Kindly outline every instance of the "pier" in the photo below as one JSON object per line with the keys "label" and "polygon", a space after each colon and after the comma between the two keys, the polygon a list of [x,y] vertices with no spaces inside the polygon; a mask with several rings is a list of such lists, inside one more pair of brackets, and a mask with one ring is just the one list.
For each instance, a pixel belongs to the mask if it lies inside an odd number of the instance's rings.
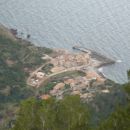
{"label": "pier", "polygon": [[98,60],[102,62],[100,66],[99,67],[112,64],[115,64],[117,62],[115,60],[107,57],[98,52],[95,51],[84,47],[78,46],[73,46],[73,49],[76,50],[86,53],[90,54],[91,57]]}

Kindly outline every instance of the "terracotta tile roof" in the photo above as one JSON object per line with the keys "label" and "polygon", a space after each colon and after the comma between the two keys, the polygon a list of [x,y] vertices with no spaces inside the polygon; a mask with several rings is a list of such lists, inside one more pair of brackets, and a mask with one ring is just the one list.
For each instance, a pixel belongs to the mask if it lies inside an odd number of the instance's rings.
{"label": "terracotta tile roof", "polygon": [[48,95],[44,95],[40,96],[41,99],[46,100],[50,98],[51,96],[47,94]]}
{"label": "terracotta tile roof", "polygon": [[54,88],[54,90],[59,90],[64,88],[65,84],[63,83],[58,83]]}
{"label": "terracotta tile roof", "polygon": [[106,80],[104,78],[100,76],[97,72],[93,71],[89,71],[89,73],[88,71],[86,75],[87,79],[97,78],[95,79],[99,82],[104,82]]}
{"label": "terracotta tile roof", "polygon": [[75,80],[73,79],[68,79],[63,82],[66,84],[76,83],[75,82]]}

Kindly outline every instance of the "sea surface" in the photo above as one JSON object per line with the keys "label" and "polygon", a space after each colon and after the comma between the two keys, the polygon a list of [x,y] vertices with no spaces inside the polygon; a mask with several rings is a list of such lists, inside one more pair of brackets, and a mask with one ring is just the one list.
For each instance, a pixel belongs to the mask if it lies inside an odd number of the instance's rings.
{"label": "sea surface", "polygon": [[19,35],[25,38],[27,34],[30,34],[31,36],[30,40],[35,44],[40,46],[44,46],[52,48],[62,48],[71,49],[75,45],[80,45],[92,49],[118,61],[117,63],[100,69],[100,71],[103,71],[104,75],[118,83],[123,83],[127,81],[127,76],[126,72],[130,67],[130,0],[0,0],[0,23],[1,23],[10,28],[18,29]]}

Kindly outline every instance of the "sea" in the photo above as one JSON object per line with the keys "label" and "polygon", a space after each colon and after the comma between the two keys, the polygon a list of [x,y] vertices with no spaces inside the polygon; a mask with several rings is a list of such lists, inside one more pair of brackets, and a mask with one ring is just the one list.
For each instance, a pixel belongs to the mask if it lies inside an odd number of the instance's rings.
{"label": "sea", "polygon": [[78,45],[89,48],[117,61],[116,64],[110,65],[99,69],[106,77],[118,83],[122,84],[128,81],[127,76],[127,70],[130,69],[130,0],[0,0],[0,23],[4,25],[9,28],[13,28],[18,30],[18,36],[25,38],[29,34],[31,35],[30,39],[35,45],[48,47],[51,48],[62,48],[67,49],[71,51],[73,46]]}

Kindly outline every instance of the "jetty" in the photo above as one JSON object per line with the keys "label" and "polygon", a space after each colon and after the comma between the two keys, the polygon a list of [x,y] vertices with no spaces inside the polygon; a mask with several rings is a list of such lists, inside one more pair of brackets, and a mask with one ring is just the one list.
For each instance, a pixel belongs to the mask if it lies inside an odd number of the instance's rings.
{"label": "jetty", "polygon": [[117,61],[111,58],[107,58],[109,57],[103,55],[100,53],[90,49],[84,47],[78,46],[73,46],[72,48],[75,50],[81,51],[82,52],[87,53],[93,58],[102,62],[99,67],[108,65],[113,64],[117,63],[115,62]]}

